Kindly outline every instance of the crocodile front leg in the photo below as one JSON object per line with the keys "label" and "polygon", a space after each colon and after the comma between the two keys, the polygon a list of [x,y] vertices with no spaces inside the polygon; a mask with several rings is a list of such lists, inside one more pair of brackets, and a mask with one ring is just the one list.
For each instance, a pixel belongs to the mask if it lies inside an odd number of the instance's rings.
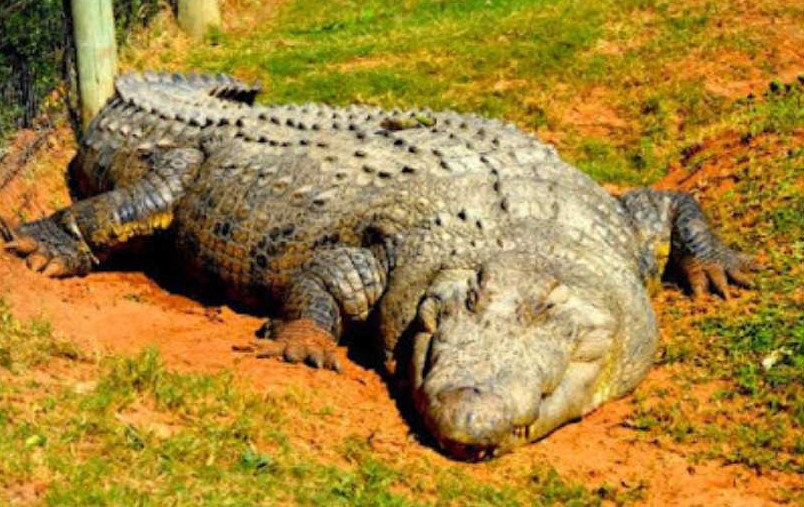
{"label": "crocodile front leg", "polygon": [[754,263],[748,256],[738,253],[724,244],[711,229],[699,205],[691,195],[683,192],[660,191],[648,189],[639,189],[627,193],[621,197],[621,201],[630,214],[642,241],[643,259],[643,277],[648,279],[659,274],[654,259],[654,249],[662,249],[663,245],[670,245],[669,259],[686,279],[694,297],[700,296],[710,289],[727,299],[729,282],[746,287],[753,285],[747,270],[754,269]]}
{"label": "crocodile front leg", "polygon": [[172,207],[183,194],[187,184],[195,175],[203,160],[202,152],[194,149],[175,149],[155,156],[153,167],[142,179],[129,186],[113,190],[79,202],[48,217],[24,224],[15,230],[2,226],[0,230],[6,243],[5,248],[25,258],[28,268],[52,277],[63,277],[87,274],[98,261],[96,254],[108,251],[133,237],[151,235],[157,230],[167,228],[173,220]]}
{"label": "crocodile front leg", "polygon": [[333,350],[343,331],[345,320],[360,321],[365,320],[385,289],[388,271],[386,262],[368,248],[341,247],[316,252],[312,259],[292,281],[283,306],[283,314],[285,321],[273,330],[273,341],[263,347],[257,357],[273,357],[282,356],[289,362],[306,362],[314,367],[341,370]]}

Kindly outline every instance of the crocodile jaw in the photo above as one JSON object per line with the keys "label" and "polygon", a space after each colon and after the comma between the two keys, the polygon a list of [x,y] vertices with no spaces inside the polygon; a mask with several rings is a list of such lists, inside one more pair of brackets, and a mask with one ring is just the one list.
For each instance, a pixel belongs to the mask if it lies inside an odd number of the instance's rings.
{"label": "crocodile jaw", "polygon": [[[413,359],[414,388],[413,397],[415,406],[430,434],[434,437],[446,454],[458,459],[476,461],[490,458],[536,438],[535,430],[538,419],[541,382],[538,374],[531,369],[518,379],[501,372],[486,378],[481,370],[473,372],[470,365],[461,365],[469,376],[455,375],[449,366],[440,372],[430,356],[421,360]],[[415,339],[416,343],[414,354],[433,354],[432,344],[439,339],[428,333],[419,333]],[[516,372],[521,364],[512,366]],[[425,373],[428,367],[435,368]]]}
{"label": "crocodile jaw", "polygon": [[552,418],[540,419],[544,399],[561,383],[578,336],[577,312],[585,310],[567,295],[570,291],[553,276],[525,268],[511,268],[508,262],[503,268],[496,264],[485,265],[475,281],[465,282],[458,272],[443,277],[428,292],[418,309],[419,332],[414,336],[411,363],[413,398],[416,408],[427,428],[447,454],[460,459],[473,460],[485,459],[538,438],[553,429]]}
{"label": "crocodile jaw", "polygon": [[[413,392],[414,404],[430,434],[434,437],[445,454],[457,459],[474,462],[493,458],[516,447],[537,439],[538,415],[533,415],[523,420],[521,415],[515,423],[515,414],[522,414],[521,410],[513,410],[507,407],[505,399],[491,391],[484,391],[475,386],[467,386],[430,392],[420,384]],[[429,343],[433,335],[421,333],[416,337],[416,341]],[[414,378],[418,374],[414,370]],[[538,413],[538,406],[534,412]]]}

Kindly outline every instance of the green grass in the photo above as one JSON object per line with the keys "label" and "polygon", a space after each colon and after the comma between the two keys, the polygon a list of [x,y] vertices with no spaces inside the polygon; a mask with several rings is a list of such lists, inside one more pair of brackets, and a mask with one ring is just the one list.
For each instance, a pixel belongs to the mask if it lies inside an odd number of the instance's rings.
{"label": "green grass", "polygon": [[599,505],[604,498],[621,502],[638,497],[638,493],[604,485],[594,491],[560,478],[552,469],[539,467],[524,471],[514,484],[502,487],[469,480],[458,468],[434,469],[423,460],[402,464],[388,464],[361,438],[346,436],[340,444],[342,465],[327,464],[310,452],[294,445],[286,432],[301,417],[316,417],[305,410],[301,397],[260,395],[235,384],[229,372],[216,375],[179,374],[166,369],[158,353],[150,348],[133,358],[87,357],[79,351],[65,352],[65,346],[42,320],[21,322],[13,318],[8,307],[0,304],[0,456],[0,500],[27,504],[34,499],[19,495],[26,485],[42,487],[41,503],[56,505],[239,505],[272,504],[397,506],[434,504],[459,505]]}

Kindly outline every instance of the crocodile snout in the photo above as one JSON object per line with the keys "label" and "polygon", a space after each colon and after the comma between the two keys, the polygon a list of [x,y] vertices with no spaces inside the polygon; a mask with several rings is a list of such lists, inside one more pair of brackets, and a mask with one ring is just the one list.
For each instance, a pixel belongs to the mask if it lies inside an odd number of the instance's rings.
{"label": "crocodile snout", "polygon": [[438,436],[439,442],[446,451],[453,456],[465,459],[480,459],[490,456],[490,451],[501,439],[510,427],[510,423],[507,419],[505,401],[498,395],[489,391],[484,391],[476,387],[460,387],[440,392],[436,396],[437,403],[432,411],[429,423],[434,434]]}

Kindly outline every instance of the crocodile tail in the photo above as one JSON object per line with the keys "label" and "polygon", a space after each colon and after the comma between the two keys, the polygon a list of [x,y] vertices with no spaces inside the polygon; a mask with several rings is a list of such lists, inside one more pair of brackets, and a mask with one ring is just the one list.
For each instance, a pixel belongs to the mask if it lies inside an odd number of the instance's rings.
{"label": "crocodile tail", "polygon": [[158,72],[125,73],[116,79],[115,85],[118,97],[124,102],[165,118],[171,118],[202,126],[213,124],[223,124],[235,121],[252,105],[261,88],[259,82],[249,85],[224,74],[213,75],[191,73],[187,74]]}
{"label": "crocodile tail", "polygon": [[70,167],[71,188],[75,197],[85,197],[133,182],[149,168],[142,162],[149,154],[161,149],[180,148],[198,148],[207,132],[225,125],[235,125],[254,115],[252,104],[260,88],[258,84],[249,85],[225,75],[178,74],[145,72],[124,74],[115,79],[116,94],[92,121],[81,141],[81,149]]}

